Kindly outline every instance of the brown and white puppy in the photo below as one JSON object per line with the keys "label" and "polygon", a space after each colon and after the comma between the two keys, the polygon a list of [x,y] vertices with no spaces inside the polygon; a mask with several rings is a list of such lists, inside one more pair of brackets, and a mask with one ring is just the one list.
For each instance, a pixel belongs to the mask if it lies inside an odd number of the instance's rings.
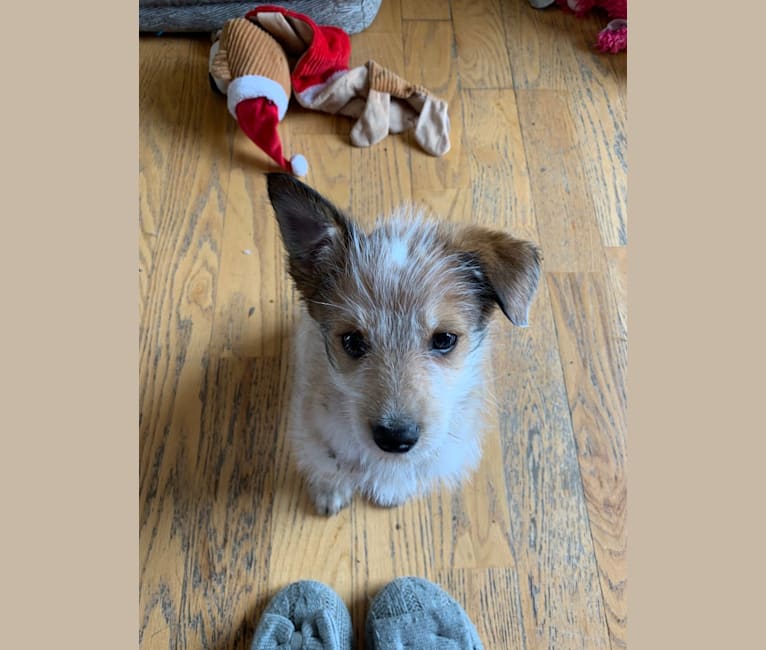
{"label": "brown and white puppy", "polygon": [[540,254],[533,244],[478,226],[455,228],[427,218],[412,209],[400,210],[368,233],[324,198],[289,174],[268,174],[266,183],[287,254],[288,269],[304,302],[294,348],[295,372],[289,429],[299,467],[306,478],[318,512],[332,515],[347,505],[356,491],[383,506],[395,506],[441,482],[454,487],[478,465],[481,452],[481,412],[484,399],[484,366],[488,348],[487,325],[496,305],[517,326],[525,327],[540,275]]}

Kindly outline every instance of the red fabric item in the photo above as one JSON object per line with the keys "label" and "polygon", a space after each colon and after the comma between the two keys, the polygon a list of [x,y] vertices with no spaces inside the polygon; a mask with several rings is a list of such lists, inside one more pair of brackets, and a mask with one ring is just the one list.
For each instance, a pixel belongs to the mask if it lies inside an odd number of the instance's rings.
{"label": "red fabric item", "polygon": [[235,108],[238,123],[243,132],[261,149],[266,153],[283,169],[288,172],[292,172],[290,163],[283,156],[281,141],[277,129],[279,123],[277,106],[271,101],[265,98],[254,98],[244,100],[238,103]]}
{"label": "red fabric item", "polygon": [[601,9],[605,11],[610,19],[616,18],[627,19],[627,0],[555,0],[560,7],[571,11],[580,17],[595,9]]}
{"label": "red fabric item", "polygon": [[309,17],[278,6],[260,6],[246,14],[245,17],[252,20],[258,13],[267,12],[271,13],[276,12],[306,23],[312,30],[313,38],[311,43],[295,65],[291,78],[294,91],[300,93],[310,87],[323,83],[336,72],[349,70],[349,65],[351,49],[350,39],[347,33],[341,29],[333,26],[319,26]]}
{"label": "red fabric item", "polygon": [[609,23],[607,27],[599,33],[597,45],[600,51],[604,52],[617,53],[627,49],[627,28],[626,21],[622,20],[616,20]]}
{"label": "red fabric item", "polygon": [[579,17],[583,17],[593,10],[600,10],[606,13],[611,21],[608,26],[599,33],[596,46],[602,52],[618,53],[627,49],[627,0],[556,0],[556,4],[565,11],[572,13]]}

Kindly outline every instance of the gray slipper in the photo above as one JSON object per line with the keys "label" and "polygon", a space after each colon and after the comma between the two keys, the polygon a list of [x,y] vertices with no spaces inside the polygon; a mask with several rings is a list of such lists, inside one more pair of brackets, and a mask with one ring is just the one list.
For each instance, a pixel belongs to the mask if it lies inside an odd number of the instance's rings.
{"label": "gray slipper", "polygon": [[349,611],[338,595],[328,587],[321,583],[313,581],[301,581],[290,584],[275,595],[266,608],[256,629],[250,650],[350,650],[353,646],[352,629]]}
{"label": "gray slipper", "polygon": [[421,578],[406,577],[396,579],[381,590],[371,603],[366,623],[365,635],[367,650],[401,650],[417,648],[417,650],[484,650],[473,624],[461,606],[438,586]]}

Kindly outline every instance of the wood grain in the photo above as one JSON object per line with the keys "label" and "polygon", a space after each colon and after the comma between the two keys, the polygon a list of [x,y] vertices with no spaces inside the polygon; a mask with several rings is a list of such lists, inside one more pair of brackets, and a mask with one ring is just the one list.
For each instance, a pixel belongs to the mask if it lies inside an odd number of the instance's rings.
{"label": "wood grain", "polygon": [[380,509],[360,499],[331,520],[315,516],[285,436],[292,365],[290,349],[298,301],[286,274],[281,245],[265,190],[263,172],[277,168],[240,130],[206,80],[209,37],[140,37],[139,247],[140,555],[139,642],[142,649],[246,650],[267,600],[290,581],[312,577],[331,585],[349,606],[360,645],[369,601],[394,576],[417,575],[438,582],[467,609],[487,648],[617,648],[626,646],[626,416],[627,274],[625,58],[596,54],[589,45],[598,20],[579,21],[557,10],[537,12],[525,2],[385,0],[372,28],[352,37],[352,64],[373,58],[412,82],[423,84],[450,102],[452,150],[442,158],[426,156],[408,134],[390,136],[372,148],[355,148],[347,141],[352,121],[291,107],[279,130],[286,156],[302,152],[310,162],[307,182],[368,225],[403,201],[418,200],[447,221],[495,226],[543,245],[544,275],[527,330],[512,327],[499,313],[492,323],[493,348],[482,464],[469,483],[453,493],[440,489],[396,509]]}
{"label": "wood grain", "polygon": [[539,235],[529,171],[515,91],[509,89],[497,90],[465,90],[463,96],[466,131],[466,141],[470,154],[472,209],[470,216],[466,215],[467,220],[507,229],[516,236],[545,244]]}
{"label": "wood grain", "polygon": [[585,180],[582,158],[583,154],[577,143],[569,107],[571,101],[567,93],[559,91],[535,91],[519,90],[517,94],[520,120],[523,124],[523,137],[528,159],[530,179],[540,239],[545,255],[546,271],[585,271],[602,270],[604,265],[603,244],[594,212],[593,202]]}
{"label": "wood grain", "polygon": [[612,647],[626,647],[627,608],[625,595],[627,575],[626,568],[626,512],[627,484],[625,466],[627,428],[625,419],[626,405],[625,385],[626,341],[620,334],[621,328],[616,304],[603,274],[549,274],[548,278],[573,427],[578,447],[579,461],[591,532],[598,564]]}
{"label": "wood grain", "polygon": [[628,303],[627,299],[628,291],[628,270],[627,247],[609,247],[605,249],[610,287],[615,299],[619,320],[619,332],[626,340],[628,329]]}
{"label": "wood grain", "polygon": [[409,82],[422,85],[432,93],[448,103],[450,126],[450,150],[447,155],[439,157],[430,156],[421,149],[414,139],[410,137],[412,181],[418,191],[433,190],[442,191],[469,187],[469,155],[464,143],[464,124],[462,100],[456,61],[454,36],[451,21],[406,21],[403,28],[404,50],[404,76]]}
{"label": "wood grain", "polygon": [[395,33],[401,33],[402,11],[402,0],[382,0],[378,13],[371,25],[363,32],[364,36],[357,36],[351,43],[355,45],[357,41],[364,42],[365,38],[371,34],[380,32]]}
{"label": "wood grain", "polygon": [[318,135],[336,135],[339,142],[348,143],[348,136],[353,123],[350,118],[309,109],[303,107],[293,99],[290,103],[288,108],[290,119],[288,123],[283,122],[280,126],[280,133],[287,131],[295,134]]}
{"label": "wood grain", "polygon": [[525,636],[531,647],[609,648],[604,608],[582,486],[577,453],[548,290],[541,286],[530,327],[524,330],[503,328],[495,346],[496,398],[501,407],[501,424],[512,549],[521,574],[518,579],[523,588],[521,599]]}
{"label": "wood grain", "polygon": [[527,642],[522,622],[523,618],[521,603],[521,596],[523,589],[518,580],[519,576],[518,571],[502,568],[489,568],[485,569],[443,569],[436,572],[433,580],[449,593],[464,609],[473,622],[482,641],[487,648],[508,648],[519,649],[531,647]]}
{"label": "wood grain", "polygon": [[485,0],[479,3],[472,0],[452,0],[452,17],[457,45],[458,67],[463,88],[506,88],[512,85],[511,67],[506,46],[504,29],[501,11],[502,2],[498,0]]}
{"label": "wood grain", "polygon": [[432,190],[423,189],[417,184],[417,180],[413,178],[413,201],[426,210],[444,220],[455,223],[463,223],[470,220],[473,213],[474,194],[472,188]]}
{"label": "wood grain", "polygon": [[450,20],[451,14],[450,2],[445,0],[402,0],[401,4],[402,18],[405,20]]}
{"label": "wood grain", "polygon": [[412,201],[410,167],[409,163],[410,153],[404,134],[387,137],[384,141],[367,148],[351,148],[351,211],[361,224],[368,228],[372,227],[378,215],[391,214],[403,201]]}
{"label": "wood grain", "polygon": [[503,3],[503,16],[513,72],[514,86],[517,90],[552,90],[564,92],[568,97],[567,106],[572,125],[571,136],[581,149],[581,162],[584,182],[589,193],[604,244],[608,246],[621,246],[627,242],[626,66],[626,54],[604,56],[592,48],[599,30],[604,27],[603,16],[596,11],[582,19],[557,9],[543,11],[533,10],[523,2]]}

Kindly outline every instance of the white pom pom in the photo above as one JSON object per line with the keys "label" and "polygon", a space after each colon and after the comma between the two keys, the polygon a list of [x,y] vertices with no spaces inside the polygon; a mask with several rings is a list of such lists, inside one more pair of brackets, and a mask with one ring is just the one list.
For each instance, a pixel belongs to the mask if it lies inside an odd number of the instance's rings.
{"label": "white pom pom", "polygon": [[298,154],[293,156],[290,160],[292,171],[296,176],[306,176],[308,169],[308,164],[306,158],[302,155]]}

